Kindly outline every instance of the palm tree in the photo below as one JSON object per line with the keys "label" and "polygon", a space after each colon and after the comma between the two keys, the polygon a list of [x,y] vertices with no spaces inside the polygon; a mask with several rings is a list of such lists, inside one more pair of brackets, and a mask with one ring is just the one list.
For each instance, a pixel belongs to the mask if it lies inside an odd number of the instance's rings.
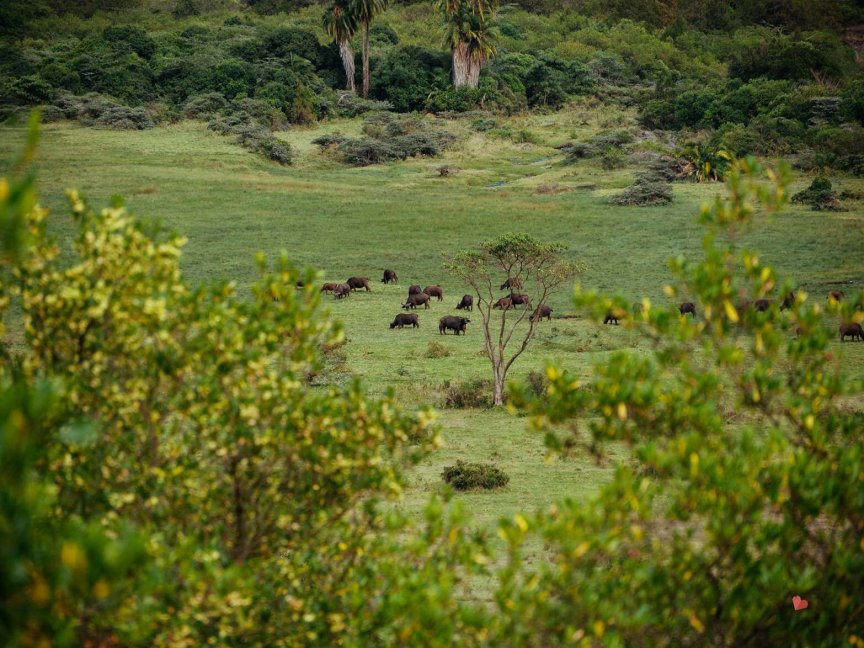
{"label": "palm tree", "polygon": [[491,17],[498,5],[498,0],[439,0],[439,8],[447,24],[446,42],[450,45],[453,59],[453,85],[457,87],[463,85],[477,87],[481,68],[495,52],[493,27],[487,18]]}
{"label": "palm tree", "polygon": [[351,4],[351,13],[355,21],[363,26],[362,64],[363,70],[363,84],[362,93],[364,98],[368,96],[369,86],[369,32],[371,24],[375,17],[384,11],[387,7],[387,0],[350,0]]}
{"label": "palm tree", "polygon": [[334,39],[338,46],[346,76],[346,89],[355,92],[355,75],[354,54],[350,42],[357,30],[357,23],[348,0],[333,0],[331,4],[327,9],[323,18],[323,25],[328,34]]}

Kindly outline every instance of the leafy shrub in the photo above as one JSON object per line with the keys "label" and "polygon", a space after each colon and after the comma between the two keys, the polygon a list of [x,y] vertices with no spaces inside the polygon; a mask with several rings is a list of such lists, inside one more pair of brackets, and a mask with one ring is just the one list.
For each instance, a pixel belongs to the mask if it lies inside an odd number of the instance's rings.
{"label": "leafy shrub", "polygon": [[528,72],[524,82],[526,97],[530,107],[547,106],[553,108],[559,108],[572,96],[585,93],[593,87],[594,81],[587,67],[580,63],[573,61],[565,61],[550,53],[542,53]]}
{"label": "leafy shrub", "polygon": [[430,359],[436,359],[446,357],[448,357],[453,354],[448,346],[434,340],[429,342],[423,356]]}
{"label": "leafy shrub", "polygon": [[471,129],[478,132],[483,132],[488,131],[497,126],[497,120],[493,118],[476,118],[471,123]]}
{"label": "leafy shrub", "polygon": [[365,113],[383,111],[390,111],[394,108],[389,102],[363,98],[354,93],[348,92],[341,92],[332,107],[332,111],[335,115],[345,117],[355,117]]}
{"label": "leafy shrub", "polygon": [[627,163],[626,157],[621,149],[614,147],[608,147],[603,153],[600,158],[600,164],[603,169],[610,170],[625,168]]}
{"label": "leafy shrub", "polygon": [[151,128],[155,125],[151,117],[144,108],[107,104],[99,116],[93,121],[93,125],[98,126],[118,129],[137,130],[142,130]]}
{"label": "leafy shrub", "polygon": [[323,49],[314,33],[294,27],[280,27],[266,36],[262,42],[262,52],[265,57],[286,58],[292,55],[301,57],[313,63],[318,63]]}
{"label": "leafy shrub", "polygon": [[650,206],[670,203],[673,199],[672,187],[669,183],[655,180],[650,177],[642,177],[636,178],[631,186],[613,199],[614,204],[629,206]]}
{"label": "leafy shrub", "polygon": [[56,93],[54,88],[40,76],[32,75],[0,81],[0,101],[21,105],[35,105],[51,100]]}
{"label": "leafy shrub", "polygon": [[337,146],[344,162],[354,165],[361,166],[404,159],[417,155],[436,156],[456,139],[452,134],[430,128],[424,120],[416,116],[401,116],[390,113],[375,113],[365,118],[362,129],[366,137],[355,139],[346,139]]}
{"label": "leafy shrub", "polygon": [[389,102],[395,111],[404,112],[423,110],[430,93],[446,91],[450,86],[450,57],[444,52],[413,46],[398,46],[377,60],[373,57],[371,69],[372,88],[371,93],[374,98]]}
{"label": "leafy shrub", "polygon": [[337,146],[349,139],[344,135],[335,131],[334,133],[326,133],[312,140],[311,143],[317,145],[323,149]]}
{"label": "leafy shrub", "polygon": [[809,204],[814,211],[840,211],[842,207],[835,191],[833,191],[832,183],[826,177],[818,177],[813,180],[808,188],[797,193],[791,197],[792,202],[798,203]]}
{"label": "leafy shrub", "polygon": [[375,42],[384,44],[395,45],[399,44],[399,38],[397,33],[389,24],[378,21],[373,24],[370,30],[370,39]]}
{"label": "leafy shrub", "polygon": [[426,110],[436,113],[440,113],[449,111],[456,112],[466,112],[476,109],[481,103],[485,95],[483,89],[479,88],[473,88],[466,86],[448,87],[437,92],[430,94],[424,105]]}
{"label": "leafy shrub", "polygon": [[505,487],[509,481],[509,476],[502,470],[495,465],[482,463],[466,463],[458,459],[456,465],[445,467],[442,473],[442,479],[456,490],[463,491],[478,489],[490,490]]}
{"label": "leafy shrub", "polygon": [[483,379],[476,379],[459,383],[445,382],[443,386],[444,394],[444,407],[457,409],[472,408],[487,408],[492,406],[492,400],[493,384],[491,380]]}
{"label": "leafy shrub", "polygon": [[135,53],[143,59],[149,59],[153,57],[157,49],[156,43],[144,30],[139,27],[126,25],[122,26],[110,26],[105,29],[102,34],[103,40],[110,43],[118,49],[127,49]]}
{"label": "leafy shrub", "polygon": [[197,0],[175,0],[174,7],[172,10],[172,15],[176,18],[183,18],[200,15],[200,10]]}
{"label": "leafy shrub", "polygon": [[222,113],[228,109],[229,103],[222,94],[213,92],[202,95],[196,95],[189,98],[184,105],[184,113],[188,118],[197,119],[209,118]]}

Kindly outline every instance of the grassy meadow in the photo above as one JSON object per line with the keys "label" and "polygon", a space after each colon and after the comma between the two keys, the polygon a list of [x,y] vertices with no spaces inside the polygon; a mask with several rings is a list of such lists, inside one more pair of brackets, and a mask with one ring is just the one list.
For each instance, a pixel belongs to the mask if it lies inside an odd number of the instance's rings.
{"label": "grassy meadow", "polygon": [[[566,245],[567,255],[588,265],[579,280],[585,287],[621,294],[633,301],[647,295],[656,303],[668,303],[661,288],[672,279],[666,261],[674,255],[696,256],[702,236],[696,220],[700,205],[722,191],[722,184],[674,184],[675,200],[669,207],[618,207],[607,198],[628,185],[638,165],[608,172],[589,160],[567,166],[554,146],[609,128],[635,128],[634,115],[582,104],[561,113],[509,118],[513,132],[527,131],[529,143],[470,131],[469,120],[449,120],[442,125],[460,137],[456,145],[439,158],[357,168],[343,166],[310,142],[324,132],[358,133],[362,120],[331,121],[278,134],[293,147],[295,163],[290,167],[275,166],[233,144],[230,138],[208,133],[203,123],[189,121],[141,132],[98,130],[58,123],[44,127],[35,166],[43,205],[51,209],[50,226],[62,241],[71,231],[64,195],[66,187],[77,187],[93,206],[106,205],[114,194],[122,195],[133,214],[156,218],[189,237],[182,268],[193,284],[220,279],[235,281],[241,294],[256,277],[254,254],[260,250],[272,258],[283,249],[297,265],[315,267],[328,282],[359,274],[372,278],[372,290],[337,302],[325,296],[322,303],[345,325],[348,341],[333,375],[338,381],[358,374],[373,395],[392,388],[405,407],[442,404],[442,383],[490,376],[478,327],[470,324],[466,337],[438,336],[437,318],[451,313],[465,289],[442,271],[441,257],[507,231],[521,231]],[[584,458],[548,461],[541,436],[529,430],[525,420],[502,411],[440,409],[444,446],[412,474],[412,486],[400,506],[416,509],[441,485],[440,470],[457,459],[497,462],[511,477],[509,486],[501,492],[459,495],[480,525],[522,509],[535,509],[565,497],[580,498],[592,493],[610,473],[612,462],[599,466]],[[762,252],[762,259],[821,301],[830,289],[859,290],[864,283],[864,201],[847,201],[850,211],[820,214],[795,204],[746,237],[745,244]],[[510,375],[518,380],[552,360],[585,375],[615,349],[649,347],[630,330],[599,325],[575,314],[567,288],[552,297],[554,320],[542,324],[536,338]],[[445,300],[419,312],[421,329],[389,330],[410,283],[444,285]],[[23,126],[0,129],[0,172],[5,173],[25,138]],[[838,344],[838,362],[864,368],[864,344]],[[838,190],[864,191],[864,179],[831,177]],[[446,346],[449,357],[426,358],[427,345],[433,340]],[[399,285],[385,287],[379,282],[384,267],[398,271]],[[796,174],[792,191],[806,187],[812,178]],[[456,171],[443,178],[436,169],[446,164]],[[650,151],[653,142],[638,145]]]}

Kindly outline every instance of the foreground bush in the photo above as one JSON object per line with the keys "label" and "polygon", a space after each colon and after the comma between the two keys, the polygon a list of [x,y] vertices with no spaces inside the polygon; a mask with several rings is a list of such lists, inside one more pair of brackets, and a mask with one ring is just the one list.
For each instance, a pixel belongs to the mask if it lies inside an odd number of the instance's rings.
{"label": "foreground bush", "polygon": [[[770,170],[771,183],[765,183],[754,161],[731,161],[728,175],[729,197],[704,208],[700,218],[708,227],[701,260],[672,259],[677,281],[667,292],[674,299],[692,298],[703,305],[704,317],[690,319],[644,301],[639,313],[623,322],[652,344],[652,353],[618,351],[594,368],[591,380],[552,365],[546,370],[551,383],[543,402],[533,400],[524,388],[511,396],[516,404],[524,406],[556,455],[583,451],[600,459],[612,445],[624,444],[635,461],[621,461],[611,482],[589,501],[569,500],[531,518],[516,517],[501,528],[510,546],[510,567],[504,569],[497,597],[506,645],[533,645],[539,635],[546,646],[587,645],[628,646],[855,645],[864,631],[864,621],[853,603],[864,586],[864,438],[861,377],[844,373],[838,364],[834,318],[826,321],[822,303],[811,304],[800,290],[790,312],[740,313],[732,304],[785,293],[789,288],[753,253],[737,248],[738,233],[756,226],[786,201],[784,173]],[[627,301],[580,291],[576,303],[599,321],[612,308],[626,309]],[[850,303],[830,305],[844,321],[864,321],[864,315]],[[548,556],[526,574],[525,555],[541,541]],[[810,607],[796,612],[791,603],[795,595],[807,600]],[[731,427],[722,413],[735,410],[737,423]]]}
{"label": "foreground bush", "polygon": [[[27,349],[21,356],[0,358],[0,562],[4,576],[0,594],[0,636],[9,644],[173,646],[225,645],[276,646],[398,644],[406,626],[417,644],[473,643],[485,624],[483,613],[458,606],[453,594],[462,576],[486,562],[483,539],[464,528],[459,511],[444,512],[439,502],[429,506],[423,525],[408,533],[404,518],[376,504],[405,487],[404,468],[415,464],[435,443],[428,412],[404,413],[391,399],[368,399],[359,384],[308,390],[305,378],[323,365],[319,350],[339,344],[343,331],[321,314],[310,273],[304,291],[293,288],[299,276],[283,257],[272,271],[260,260],[261,275],[247,298],[225,283],[193,290],[179,271],[183,238],[146,226],[128,215],[120,204],[94,213],[75,192],[70,192],[74,244],[63,252],[45,233],[45,212],[35,207],[35,194],[26,183],[1,181],[0,196],[4,256],[2,307],[19,298]],[[435,589],[410,584],[419,576],[421,583],[438,582]]]}
{"label": "foreground bush", "polygon": [[463,491],[478,489],[491,490],[505,487],[509,482],[509,476],[496,466],[482,463],[468,463],[458,460],[456,465],[445,467],[442,473],[442,479],[456,490]]}

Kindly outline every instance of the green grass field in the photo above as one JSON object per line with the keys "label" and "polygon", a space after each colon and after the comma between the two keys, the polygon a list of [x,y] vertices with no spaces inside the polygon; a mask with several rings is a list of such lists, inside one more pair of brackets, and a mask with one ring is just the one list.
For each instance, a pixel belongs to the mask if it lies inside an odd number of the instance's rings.
{"label": "green grass field", "polygon": [[[454,120],[444,125],[462,139],[442,157],[362,168],[347,168],[321,153],[310,141],[323,132],[357,133],[361,120],[329,122],[280,134],[295,150],[295,166],[279,168],[191,121],[141,132],[95,130],[61,124],[44,127],[36,166],[43,205],[51,208],[50,226],[61,240],[69,238],[70,226],[63,190],[76,186],[94,207],[107,204],[113,194],[121,194],[133,214],[156,217],[189,237],[182,267],[192,283],[223,279],[236,281],[241,294],[255,277],[254,253],[260,250],[272,258],[283,248],[298,265],[320,269],[323,280],[343,280],[352,274],[370,276],[374,290],[341,301],[323,300],[334,316],[345,323],[348,342],[337,379],[359,374],[373,395],[392,387],[405,407],[441,403],[441,383],[490,376],[479,329],[470,325],[467,337],[439,337],[436,319],[450,313],[465,290],[442,271],[441,256],[510,230],[565,244],[568,256],[588,264],[580,283],[587,287],[667,304],[661,288],[672,279],[665,261],[674,254],[697,255],[702,234],[695,220],[700,204],[722,191],[722,184],[675,184],[675,201],[668,207],[637,208],[612,206],[606,199],[628,184],[636,167],[606,172],[588,160],[567,166],[554,146],[608,128],[633,126],[631,114],[602,114],[585,106],[567,112],[511,119],[513,130],[527,129],[538,144],[519,144],[471,132],[466,121]],[[610,474],[612,462],[599,466],[584,458],[548,461],[541,437],[527,428],[526,422],[503,411],[442,410],[440,416],[445,446],[411,474],[411,487],[402,506],[414,510],[441,487],[440,470],[457,459],[497,462],[512,477],[504,491],[461,495],[479,524],[489,525],[503,515],[547,505],[563,497],[586,497]],[[818,213],[793,205],[745,238],[745,244],[762,252],[762,258],[821,301],[829,289],[858,290],[864,283],[864,202],[848,201],[850,212]],[[570,317],[547,322],[511,374],[517,380],[551,360],[586,375],[613,350],[648,347],[634,332]],[[419,312],[421,328],[391,331],[388,327],[410,283],[444,285],[445,300]],[[24,128],[6,127],[0,130],[0,172],[5,173],[24,139]],[[864,345],[845,344],[839,356],[849,367],[864,367]],[[566,288],[550,300],[556,316],[575,313]],[[441,341],[452,355],[431,360],[423,355],[431,340]],[[864,179],[831,178],[839,189],[864,191]],[[384,267],[396,269],[401,279],[397,287],[379,283]],[[793,192],[807,185],[811,178],[796,175]],[[445,179],[436,170],[443,164],[458,171]],[[538,187],[554,185],[558,192],[538,194]]]}

